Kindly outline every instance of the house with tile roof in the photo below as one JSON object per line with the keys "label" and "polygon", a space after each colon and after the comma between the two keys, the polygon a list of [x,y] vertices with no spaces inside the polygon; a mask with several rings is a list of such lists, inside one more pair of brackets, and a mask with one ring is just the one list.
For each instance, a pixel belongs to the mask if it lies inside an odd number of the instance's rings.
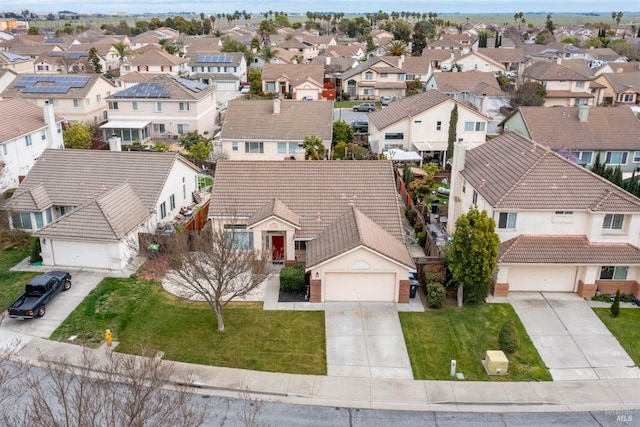
{"label": "house with tile roof", "polygon": [[293,39],[283,41],[276,46],[277,50],[282,51],[286,51],[295,56],[300,56],[304,60],[300,63],[305,63],[309,61],[318,56],[319,52],[318,46],[316,44],[303,40],[302,41],[295,38],[291,38]]}
{"label": "house with tile roof", "polygon": [[615,108],[582,106],[578,107],[560,107],[552,108],[527,106],[521,107],[500,124],[502,129],[519,133],[554,151],[569,154],[578,164],[590,168],[598,155],[601,162],[611,167],[620,166],[626,178],[640,167],[640,122],[630,108],[626,107]]}
{"label": "house with tile roof", "polygon": [[456,100],[471,106],[486,116],[495,117],[500,115],[499,108],[510,104],[511,94],[503,90],[500,86],[493,72],[489,72],[469,71],[470,72],[457,72],[435,73],[428,79],[425,86],[427,90],[437,90],[448,96],[452,97]]}
{"label": "house with tile roof", "polygon": [[570,160],[515,132],[508,132],[481,145],[467,150],[464,141],[456,143],[453,162],[447,228],[453,234],[457,218],[472,206],[485,211],[496,221],[496,231],[500,239],[497,274],[494,295],[503,296],[512,291],[527,291],[576,292],[584,298],[593,296],[598,288],[602,293],[610,293],[619,287],[623,293],[639,295],[640,265],[640,199]]}
{"label": "house with tile roof", "polygon": [[594,82],[594,76],[590,75],[587,67],[582,70],[577,70],[569,64],[573,61],[566,61],[566,64],[559,59],[556,61],[550,61],[546,60],[536,61],[525,68],[522,74],[523,83],[530,82],[540,83],[545,87],[547,92],[544,107],[557,106],[595,105],[595,101],[599,96],[599,92],[603,86]]}
{"label": "house with tile roof", "polygon": [[474,52],[472,51],[457,58],[455,63],[460,71],[465,72],[469,71],[488,72],[495,74],[507,72],[503,64],[479,52]]}
{"label": "house with tile roof", "polygon": [[236,91],[240,90],[240,84],[247,81],[247,62],[243,53],[235,52],[216,53],[209,51],[200,51],[190,50],[187,56],[189,69],[189,79],[194,80],[209,85],[214,85],[218,91]]}
{"label": "house with tile roof", "polygon": [[184,73],[188,74],[188,60],[175,55],[170,54],[164,51],[155,49],[150,49],[143,53],[129,58],[120,65],[120,74],[124,75],[130,72],[135,71],[142,73],[168,74],[177,76]]}
{"label": "house with tile roof", "polygon": [[53,105],[55,114],[63,118],[66,123],[81,122],[87,122],[95,124],[103,123],[107,118],[107,105],[103,100],[117,91],[115,85],[103,76],[95,74],[59,74],[53,75],[19,74],[0,95],[3,98],[20,98],[25,99],[41,107],[48,103]]}
{"label": "house with tile roof", "polygon": [[520,48],[512,48],[508,49],[502,48],[478,48],[477,52],[482,55],[489,58],[502,65],[504,71],[515,70],[519,76],[524,68],[524,65],[527,60],[522,49]]}
{"label": "house with tile roof", "polygon": [[367,301],[408,302],[409,292],[408,275],[415,267],[406,247],[401,215],[404,208],[395,189],[395,174],[392,163],[387,161],[328,162],[316,161],[270,161],[266,162],[225,160],[218,163],[209,216],[212,223],[233,227],[235,233],[244,235],[243,241],[247,248],[270,252],[272,263],[303,264],[310,277],[310,302],[341,301]]}
{"label": "house with tile roof", "polygon": [[262,72],[262,92],[276,94],[284,98],[300,100],[305,99],[310,96],[312,100],[321,100],[324,83],[324,65],[296,64],[272,64],[264,64]]}
{"label": "house with tile roof", "polygon": [[373,57],[353,68],[347,71],[342,74],[342,85],[343,91],[349,93],[351,99],[366,100],[379,99],[379,97],[385,95],[393,97],[402,97],[406,96],[406,72],[398,65],[399,57]]}
{"label": "house with tile roof", "polygon": [[106,98],[109,121],[101,126],[106,141],[112,134],[120,137],[123,144],[131,144],[135,141],[145,142],[154,138],[176,138],[189,132],[194,131],[202,135],[212,135],[218,119],[217,99],[215,87],[167,74],[159,74],[150,79],[122,90]]}
{"label": "house with tile roof", "polygon": [[171,223],[179,213],[181,207],[193,205],[193,192],[198,189],[198,168],[177,153],[100,151],[96,150],[45,150],[5,206],[10,212],[12,227],[29,231],[40,238],[43,263],[49,266],[99,268],[117,270],[123,269],[138,252],[138,232],[154,232],[157,226]]}
{"label": "house with tile roof", "polygon": [[[67,51],[61,52],[48,52],[38,57],[34,60],[34,73],[43,75],[54,74],[85,73],[89,73],[93,72],[93,68],[89,61],[89,52],[88,51],[77,51],[71,52]],[[103,59],[102,64],[104,70],[106,64]]]}
{"label": "house with tile roof", "polygon": [[595,82],[600,84],[604,87],[601,93],[598,105],[603,103],[607,105],[616,106],[631,106],[640,104],[640,71],[635,72],[611,73],[604,73],[595,78]]}
{"label": "house with tile roof", "polygon": [[304,159],[302,143],[307,136],[317,136],[323,143],[328,154],[331,148],[333,125],[333,102],[324,101],[310,102],[277,99],[271,100],[252,100],[236,99],[229,102],[219,135],[218,147],[230,160],[282,160],[300,157]]}
{"label": "house with tile roof", "polygon": [[446,156],[450,117],[454,106],[458,105],[458,121],[456,129],[457,137],[474,145],[482,144],[486,139],[488,118],[472,108],[455,100],[436,90],[431,90],[393,102],[383,109],[368,113],[369,127],[369,143],[372,151],[379,154],[394,149],[401,149],[405,151],[416,151],[425,159],[436,159],[443,166],[447,161]]}
{"label": "house with tile roof", "polygon": [[10,70],[18,74],[23,73],[29,73],[33,72],[34,66],[34,60],[31,56],[21,55],[15,53],[0,51],[0,71],[5,70]]}
{"label": "house with tile roof", "polygon": [[36,161],[46,148],[60,149],[64,148],[62,133],[62,118],[54,116],[53,106],[48,104],[41,108],[24,99],[15,98],[11,99],[0,100],[0,164],[0,192],[10,188],[17,188],[21,178],[28,174]]}

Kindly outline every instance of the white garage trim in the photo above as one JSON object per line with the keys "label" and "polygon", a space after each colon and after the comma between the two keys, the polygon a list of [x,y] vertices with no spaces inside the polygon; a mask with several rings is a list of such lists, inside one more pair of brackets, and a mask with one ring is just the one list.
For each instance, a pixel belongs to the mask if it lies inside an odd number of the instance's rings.
{"label": "white garage trim", "polygon": [[112,269],[112,261],[110,251],[109,243],[67,241],[57,240],[49,240],[53,257],[53,264],[59,266],[67,266],[93,268]]}
{"label": "white garage trim", "polygon": [[553,266],[543,266],[537,265],[533,266],[529,265],[525,266],[511,265],[509,269],[508,277],[509,291],[537,291],[560,292],[575,292],[576,271],[577,266],[573,265]]}
{"label": "white garage trim", "polygon": [[397,281],[396,274],[392,272],[388,273],[382,272],[358,272],[354,273],[334,272],[328,272],[325,274],[324,295],[324,301],[375,301],[392,302],[397,301]]}

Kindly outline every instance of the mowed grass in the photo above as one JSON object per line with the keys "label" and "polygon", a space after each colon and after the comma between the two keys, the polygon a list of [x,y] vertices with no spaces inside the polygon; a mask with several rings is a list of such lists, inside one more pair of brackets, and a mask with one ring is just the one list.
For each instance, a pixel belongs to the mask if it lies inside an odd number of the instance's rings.
{"label": "mowed grass", "polygon": [[[401,323],[415,379],[420,380],[450,380],[450,363],[452,359],[457,361],[457,371],[463,373],[466,380],[479,381],[551,381],[551,375],[538,354],[519,319],[511,306],[506,304],[484,304],[457,308],[449,308],[438,311],[429,311],[422,313],[413,313],[405,312],[399,313]],[[487,350],[499,350],[498,339],[501,327],[507,319],[512,319],[518,331],[520,340],[520,349],[513,355],[507,355],[509,362],[508,374],[502,377],[488,376],[481,363]]]}
{"label": "mowed grass", "polygon": [[30,278],[34,277],[38,273],[28,272],[13,272],[8,270],[26,258],[29,254],[29,250],[11,249],[0,252],[0,310],[6,310],[24,291],[24,287]]}
{"label": "mowed grass", "polygon": [[620,343],[621,345],[637,366],[640,366],[640,309],[632,308],[621,308],[619,316],[614,318],[611,314],[610,308],[594,308],[594,311]]}
{"label": "mowed grass", "polygon": [[263,371],[326,375],[324,312],[278,311],[263,311],[261,303],[231,303],[224,312],[225,331],[218,332],[215,316],[210,307],[204,303],[180,300],[165,292],[157,282],[134,279],[121,279],[107,278],[92,292],[54,333],[51,338],[64,341],[73,335],[77,336],[75,342],[95,347],[103,342],[105,329],[111,329],[115,341],[120,342],[116,351],[136,354],[140,351],[141,343],[146,341],[155,349],[163,351],[165,359],[192,363]]}

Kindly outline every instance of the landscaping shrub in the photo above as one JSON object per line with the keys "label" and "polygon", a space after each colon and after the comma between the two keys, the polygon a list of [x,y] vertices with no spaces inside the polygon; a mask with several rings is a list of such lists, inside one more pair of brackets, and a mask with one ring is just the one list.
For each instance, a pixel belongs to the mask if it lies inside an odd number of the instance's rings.
{"label": "landscaping shrub", "polygon": [[40,238],[34,237],[32,238],[31,247],[30,262],[32,263],[41,262],[42,258],[40,254],[41,250]]}
{"label": "landscaping shrub", "polygon": [[423,267],[423,284],[437,283],[441,283],[441,284],[445,283],[445,267],[441,264],[428,264]]}
{"label": "landscaping shrub", "polygon": [[0,231],[0,251],[15,248],[23,250],[31,247],[31,235],[27,232],[17,229],[12,230],[4,230]]}
{"label": "landscaping shrub", "polygon": [[284,268],[280,272],[280,287],[283,291],[290,292],[299,292],[305,289],[305,272],[304,267],[298,265]]}
{"label": "landscaping shrub", "polygon": [[612,316],[617,318],[620,312],[620,289],[616,290],[616,295],[614,301],[611,306],[610,311]]}
{"label": "landscaping shrub", "polygon": [[431,308],[441,308],[444,304],[446,296],[446,291],[444,287],[439,283],[429,283],[426,288],[427,292],[427,305]]}
{"label": "landscaping shrub", "polygon": [[418,232],[416,236],[417,242],[421,247],[424,247],[426,243],[426,233],[421,231],[422,232]]}
{"label": "landscaping shrub", "polygon": [[519,338],[518,333],[512,320],[510,319],[504,323],[501,329],[499,336],[499,343],[500,349],[506,353],[512,354],[516,352],[519,347]]}
{"label": "landscaping shrub", "polygon": [[412,208],[411,206],[408,206],[405,211],[405,214],[411,226],[414,227],[417,221],[417,218],[416,213]]}

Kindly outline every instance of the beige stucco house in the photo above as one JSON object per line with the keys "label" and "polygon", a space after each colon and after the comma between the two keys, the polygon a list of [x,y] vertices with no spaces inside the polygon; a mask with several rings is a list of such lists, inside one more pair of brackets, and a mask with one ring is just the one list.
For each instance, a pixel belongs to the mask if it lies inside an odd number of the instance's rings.
{"label": "beige stucco house", "polygon": [[640,104],[640,71],[635,72],[611,73],[604,73],[595,78],[595,82],[600,84],[604,87],[598,100],[598,105],[602,104],[616,106],[631,106]]}
{"label": "beige stucco house", "polygon": [[167,74],[176,76],[189,73],[188,60],[185,58],[170,54],[164,51],[155,49],[150,49],[143,53],[131,57],[120,65],[120,74],[124,75],[135,70],[140,73]]}
{"label": "beige stucco house", "polygon": [[324,65],[292,64],[271,64],[264,64],[262,72],[262,92],[276,94],[283,97],[299,100],[305,99],[318,100],[322,99],[322,94],[324,78]]}
{"label": "beige stucco house", "polygon": [[377,99],[381,96],[385,95],[393,97],[402,97],[406,96],[406,74],[398,63],[398,59],[383,57],[373,57],[362,63],[356,67],[343,73],[341,77],[343,91],[349,93],[351,99],[357,99],[368,100]]}

